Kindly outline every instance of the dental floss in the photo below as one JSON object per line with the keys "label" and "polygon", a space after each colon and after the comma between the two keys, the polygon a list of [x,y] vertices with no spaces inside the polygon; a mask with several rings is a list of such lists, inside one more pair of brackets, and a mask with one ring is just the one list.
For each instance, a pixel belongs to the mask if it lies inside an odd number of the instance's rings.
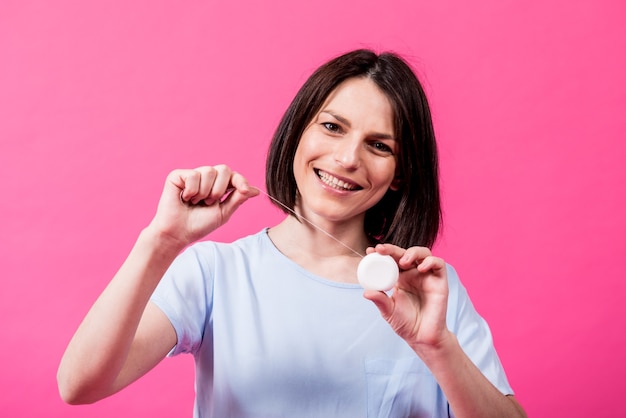
{"label": "dental floss", "polygon": [[[355,250],[325,230],[306,218],[298,214],[293,210],[260,188],[255,187],[258,191],[296,216],[296,217],[305,221],[355,254],[362,258],[357,268],[357,279],[363,288],[370,290],[387,291],[393,288],[399,277],[399,269],[397,264],[391,256],[387,255],[383,255],[376,252],[364,255]],[[183,204],[189,204],[182,199],[183,192],[181,190],[180,199]]]}
{"label": "dental floss", "polygon": [[393,258],[388,255],[383,255],[376,252],[371,253],[364,256],[344,243],[322,228],[298,214],[290,208],[275,198],[259,188],[256,188],[263,194],[284,208],[298,217],[304,220],[314,227],[339,243],[362,258],[357,268],[357,278],[362,287],[369,290],[387,291],[393,288],[397,281],[399,276],[399,269],[397,264]]}
{"label": "dental floss", "polygon": [[287,210],[292,213],[297,217],[305,221],[334,240],[360,257],[363,258],[364,256],[360,253],[338,239],[328,232],[311,221],[300,215],[299,215],[293,210],[281,202],[277,199],[270,195],[268,193],[257,187],[258,190],[273,201],[280,205]]}
{"label": "dental floss", "polygon": [[384,255],[374,252],[364,257],[360,262],[357,269],[357,278],[362,287],[369,290],[386,291],[391,290],[395,285],[399,277],[399,271],[398,266],[394,259],[388,255]]}

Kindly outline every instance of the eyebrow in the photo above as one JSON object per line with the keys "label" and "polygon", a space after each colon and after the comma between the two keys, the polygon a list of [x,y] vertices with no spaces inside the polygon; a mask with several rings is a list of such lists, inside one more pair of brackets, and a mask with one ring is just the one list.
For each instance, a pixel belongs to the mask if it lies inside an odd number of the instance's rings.
{"label": "eyebrow", "polygon": [[[349,121],[345,118],[335,113],[331,110],[323,110],[319,113],[325,113],[333,117],[348,127],[352,127]],[[393,136],[389,134],[374,132],[374,133],[370,134],[370,136],[380,139],[386,139],[395,140],[394,136]]]}

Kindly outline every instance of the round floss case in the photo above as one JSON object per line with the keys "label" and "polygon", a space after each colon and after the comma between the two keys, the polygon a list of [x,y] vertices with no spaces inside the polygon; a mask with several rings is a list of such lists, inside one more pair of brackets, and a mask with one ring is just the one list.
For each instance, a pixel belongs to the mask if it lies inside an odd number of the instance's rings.
{"label": "round floss case", "polygon": [[398,266],[394,259],[388,255],[384,255],[374,252],[363,257],[358,266],[357,271],[357,278],[362,287],[369,290],[387,291],[393,288],[397,281],[399,276],[399,271]]}

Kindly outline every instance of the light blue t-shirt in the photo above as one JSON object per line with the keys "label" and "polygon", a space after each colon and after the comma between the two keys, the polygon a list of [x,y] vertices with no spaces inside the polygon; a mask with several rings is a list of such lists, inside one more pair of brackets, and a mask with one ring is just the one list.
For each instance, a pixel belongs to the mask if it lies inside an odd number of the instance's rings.
{"label": "light blue t-shirt", "polygon": [[[448,403],[431,373],[410,347],[386,323],[373,303],[363,297],[363,289],[359,285],[330,281],[312,274],[286,257],[276,248],[264,230],[229,244],[210,242],[197,243],[186,250],[176,259],[155,291],[152,300],[168,316],[176,331],[178,342],[170,354],[192,353],[196,362],[196,386],[195,417],[325,417],[448,417]],[[475,311],[455,271],[448,266],[449,294],[447,322],[467,354],[491,382],[504,394],[513,394],[495,350],[487,324]]]}

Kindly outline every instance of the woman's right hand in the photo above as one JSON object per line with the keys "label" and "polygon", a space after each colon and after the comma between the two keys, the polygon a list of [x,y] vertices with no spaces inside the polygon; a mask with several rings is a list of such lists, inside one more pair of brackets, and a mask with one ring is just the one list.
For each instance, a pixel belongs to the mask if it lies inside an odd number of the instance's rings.
{"label": "woman's right hand", "polygon": [[71,340],[59,365],[58,378],[59,389],[64,400],[69,403],[91,403],[110,395],[131,383],[151,369],[170,351],[177,341],[176,331],[166,316],[156,305],[148,303],[153,291],[179,252],[187,245],[203,237],[225,223],[239,206],[249,198],[259,194],[259,190],[250,186],[245,178],[224,165],[203,167],[191,170],[174,170],[167,177],[155,216],[148,227],[143,230],[127,258],[109,284],[95,302]]}
{"label": "woman's right hand", "polygon": [[178,169],[171,172],[167,177],[155,216],[149,226],[156,233],[173,240],[183,247],[200,239],[227,222],[236,209],[246,200],[259,194],[259,190],[249,185],[245,177],[224,165],[205,166],[194,169]]}

